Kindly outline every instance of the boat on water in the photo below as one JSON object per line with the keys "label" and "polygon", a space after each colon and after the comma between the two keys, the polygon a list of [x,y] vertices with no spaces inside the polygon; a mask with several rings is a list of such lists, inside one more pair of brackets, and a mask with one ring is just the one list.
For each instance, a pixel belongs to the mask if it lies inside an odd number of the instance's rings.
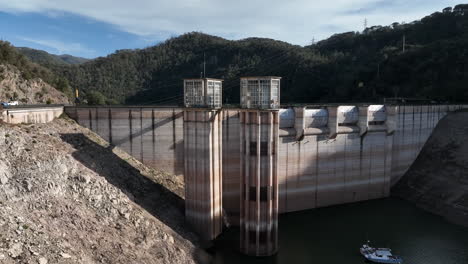
{"label": "boat on water", "polygon": [[375,263],[382,263],[397,264],[401,264],[403,261],[401,257],[392,254],[391,249],[389,248],[377,248],[371,247],[369,241],[367,243],[363,244],[363,245],[360,249],[361,254],[368,260]]}

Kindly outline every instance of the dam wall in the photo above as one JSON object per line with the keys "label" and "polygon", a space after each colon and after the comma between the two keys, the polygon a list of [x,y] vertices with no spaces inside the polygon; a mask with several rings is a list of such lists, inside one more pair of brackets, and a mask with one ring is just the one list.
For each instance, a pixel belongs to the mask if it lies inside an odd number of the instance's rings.
{"label": "dam wall", "polygon": [[0,120],[6,123],[15,124],[19,124],[23,123],[27,124],[42,123],[47,123],[52,121],[56,118],[63,114],[64,110],[63,105],[49,105],[47,106],[17,106],[5,108],[0,111]]}
{"label": "dam wall", "polygon": [[[392,186],[404,175],[416,158],[437,124],[449,112],[467,107],[460,105],[374,106],[344,106],[299,110],[279,110],[290,112],[281,115],[279,153],[279,196],[280,212],[290,212],[339,204],[387,197]],[[293,114],[295,121],[291,121]]]}
{"label": "dam wall", "polygon": [[184,171],[183,108],[139,107],[65,107],[65,111],[71,118],[75,120],[81,125],[93,131],[112,144],[121,148],[144,164],[162,171],[176,175],[183,175]]}
{"label": "dam wall", "polygon": [[[279,212],[284,213],[333,205],[387,197],[391,187],[403,176],[417,156],[437,124],[448,112],[467,107],[460,105],[419,105],[391,106],[376,105],[372,106],[327,106],[310,108],[280,109],[278,157]],[[238,218],[240,193],[239,140],[239,110],[223,110],[223,206],[235,224]]]}
{"label": "dam wall", "polygon": [[[449,112],[468,107],[463,105],[354,105],[298,107],[279,110],[278,142],[276,151],[278,156],[277,171],[279,213],[290,212],[351,202],[387,197],[391,187],[402,177],[416,158],[438,122]],[[184,171],[184,108],[140,107],[65,107],[66,113],[80,124],[96,132],[111,143],[120,147],[147,165],[177,175],[182,175]],[[238,224],[240,217],[241,171],[241,109],[221,109],[222,133],[222,204],[226,214],[233,224]]]}
{"label": "dam wall", "polygon": [[395,131],[393,148],[392,153],[392,170],[391,185],[394,186],[408,170],[419,154],[426,142],[441,119],[447,115],[447,113],[465,108],[467,106],[457,105],[428,105],[426,106],[402,106],[398,107],[398,113],[397,126]]}

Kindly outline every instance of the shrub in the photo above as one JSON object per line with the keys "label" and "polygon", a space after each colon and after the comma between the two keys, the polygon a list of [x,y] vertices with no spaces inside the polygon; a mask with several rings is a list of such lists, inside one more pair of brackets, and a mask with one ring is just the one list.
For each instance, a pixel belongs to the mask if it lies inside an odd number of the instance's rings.
{"label": "shrub", "polygon": [[97,91],[92,91],[88,93],[86,97],[87,99],[88,105],[105,105],[106,103],[106,97],[101,93]]}
{"label": "shrub", "polygon": [[106,102],[107,105],[116,105],[120,103],[116,100],[114,99],[107,99]]}

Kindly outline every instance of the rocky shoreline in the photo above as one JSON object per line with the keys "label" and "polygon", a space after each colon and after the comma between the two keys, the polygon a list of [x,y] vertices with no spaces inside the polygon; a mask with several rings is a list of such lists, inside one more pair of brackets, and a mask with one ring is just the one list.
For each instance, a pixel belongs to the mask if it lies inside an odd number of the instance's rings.
{"label": "rocky shoreline", "polygon": [[392,189],[392,195],[410,201],[423,209],[443,217],[453,223],[468,227],[468,112],[457,112],[448,114],[445,118],[441,120],[414,163],[405,175]]}

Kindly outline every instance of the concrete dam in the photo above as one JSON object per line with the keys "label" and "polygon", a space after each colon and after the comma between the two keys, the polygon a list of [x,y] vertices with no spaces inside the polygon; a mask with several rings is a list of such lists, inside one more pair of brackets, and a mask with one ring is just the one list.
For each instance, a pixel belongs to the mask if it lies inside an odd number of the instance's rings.
{"label": "concrete dam", "polygon": [[[290,212],[385,197],[389,196],[390,187],[398,181],[410,167],[438,122],[449,112],[468,107],[460,105],[365,105],[323,106],[286,108],[275,111],[232,109],[209,110],[205,109],[149,107],[65,107],[65,112],[80,124],[94,131],[110,143],[123,149],[146,165],[177,175],[185,175],[187,220],[206,239],[213,239],[221,232],[223,212],[232,224],[240,225],[247,214],[254,217],[243,224],[254,229],[247,231],[248,240],[260,245],[268,241],[258,227],[274,230],[278,222],[268,220],[272,214]],[[266,214],[257,214],[258,208],[264,206],[266,200],[271,204]],[[252,255],[263,255],[257,245]],[[246,176],[255,175],[246,183]]]}
{"label": "concrete dam", "polygon": [[240,226],[240,252],[254,256],[267,256],[275,254],[278,249],[278,214],[386,197],[390,195],[390,189],[409,169],[439,121],[449,112],[468,107],[464,105],[321,105],[280,108],[280,77],[270,76],[242,77],[240,81],[240,108],[222,108],[222,79],[184,79],[184,108],[145,107],[66,107],[65,112],[80,124],[94,131],[110,143],[123,149],[146,165],[177,175],[183,175],[185,184],[185,215],[187,223],[205,240],[213,240],[221,233],[225,219],[232,224]]}

